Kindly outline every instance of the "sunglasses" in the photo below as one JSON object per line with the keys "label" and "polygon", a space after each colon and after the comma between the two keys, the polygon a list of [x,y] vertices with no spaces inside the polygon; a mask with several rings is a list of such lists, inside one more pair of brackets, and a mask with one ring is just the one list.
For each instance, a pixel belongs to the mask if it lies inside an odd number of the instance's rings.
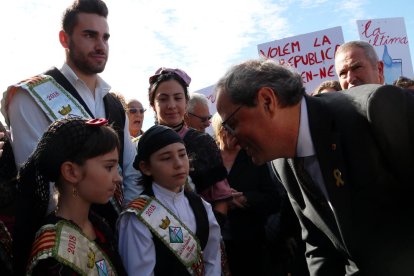
{"label": "sunglasses", "polygon": [[135,114],[138,112],[142,114],[147,110],[143,108],[128,108],[127,111],[128,113]]}
{"label": "sunglasses", "polygon": [[203,124],[205,122],[211,120],[212,116],[213,115],[203,116],[199,116],[190,112],[187,113],[189,114],[200,119]]}

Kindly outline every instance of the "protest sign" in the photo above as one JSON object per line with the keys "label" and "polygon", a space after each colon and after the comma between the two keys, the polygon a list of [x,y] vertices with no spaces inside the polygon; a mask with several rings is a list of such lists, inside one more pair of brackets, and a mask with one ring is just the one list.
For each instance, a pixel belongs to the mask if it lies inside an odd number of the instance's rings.
{"label": "protest sign", "polygon": [[277,40],[258,45],[258,51],[260,56],[275,60],[281,64],[286,64],[294,67],[299,74],[301,75],[308,94],[312,93],[314,89],[326,80],[338,80],[335,70],[334,63],[334,58],[337,47],[344,43],[343,35],[341,26],[332,28]]}
{"label": "protest sign", "polygon": [[413,77],[413,71],[408,40],[405,27],[404,18],[398,18],[371,19],[367,20],[357,20],[358,31],[361,40],[365,41],[373,45],[380,60],[384,61],[384,69],[385,83],[390,84],[400,76]]}

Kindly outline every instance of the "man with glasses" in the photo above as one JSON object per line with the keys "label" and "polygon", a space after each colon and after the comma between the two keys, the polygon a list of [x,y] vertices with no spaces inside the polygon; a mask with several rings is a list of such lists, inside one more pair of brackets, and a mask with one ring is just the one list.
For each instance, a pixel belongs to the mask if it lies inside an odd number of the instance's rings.
{"label": "man with glasses", "polygon": [[210,126],[211,122],[211,116],[209,110],[208,101],[206,97],[202,94],[193,92],[194,93],[190,93],[190,98],[187,105],[186,113],[184,117],[185,124],[189,127],[193,128],[202,132],[205,132],[205,129]]}
{"label": "man with glasses", "polygon": [[414,275],[414,227],[412,197],[414,190],[414,93],[393,86],[363,85],[346,90],[342,93],[326,93],[317,98],[306,95],[301,76],[295,72],[270,60],[251,60],[232,67],[216,85],[218,111],[223,120],[223,126],[238,144],[246,150],[257,165],[271,160],[273,170],[286,188],[293,208],[301,223],[302,237],[306,243],[306,254],[310,275]]}
{"label": "man with glasses", "polygon": [[147,109],[144,109],[142,104],[138,100],[134,99],[128,101],[127,106],[127,113],[129,121],[129,132],[131,137],[134,138],[138,137],[143,134],[142,127],[144,119],[144,113]]}

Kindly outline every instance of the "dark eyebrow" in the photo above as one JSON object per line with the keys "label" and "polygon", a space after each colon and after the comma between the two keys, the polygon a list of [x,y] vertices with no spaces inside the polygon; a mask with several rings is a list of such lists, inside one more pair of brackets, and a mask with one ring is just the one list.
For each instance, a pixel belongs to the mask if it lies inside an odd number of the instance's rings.
{"label": "dark eyebrow", "polygon": [[360,61],[356,61],[354,62],[349,65],[349,69],[350,68],[354,69],[356,67],[361,66],[361,62]]}
{"label": "dark eyebrow", "polygon": [[[97,36],[99,33],[99,32],[94,30],[86,29],[87,30],[83,30],[84,35],[85,34],[88,34],[93,36]],[[109,33],[105,33],[104,36],[105,39],[109,39],[110,35]]]}
{"label": "dark eyebrow", "polygon": [[182,96],[186,95],[182,92],[177,92],[171,95],[168,94],[163,92],[161,92],[157,95],[162,96],[167,96],[165,97],[174,96],[179,96],[184,95]]}
{"label": "dark eyebrow", "polygon": [[340,70],[338,75],[340,75],[346,72],[348,70],[346,69],[342,69]]}
{"label": "dark eyebrow", "polygon": [[162,157],[169,156],[171,153],[171,151],[164,151],[166,152],[161,152],[157,155],[162,158]]}
{"label": "dark eyebrow", "polygon": [[118,159],[107,159],[103,160],[103,162],[108,163],[118,163]]}
{"label": "dark eyebrow", "polygon": [[81,31],[84,32],[82,33],[93,35],[95,36],[99,33],[97,31],[93,30],[86,29],[86,30]]}

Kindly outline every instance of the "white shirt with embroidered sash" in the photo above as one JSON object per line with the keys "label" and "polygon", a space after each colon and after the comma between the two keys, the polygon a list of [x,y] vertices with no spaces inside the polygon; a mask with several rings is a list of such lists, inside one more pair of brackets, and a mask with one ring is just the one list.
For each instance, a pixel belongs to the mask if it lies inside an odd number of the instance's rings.
{"label": "white shirt with embroidered sash", "polygon": [[[126,213],[120,216],[118,223],[119,241],[118,240],[119,250],[125,269],[129,275],[139,272],[139,275],[154,275],[154,270],[156,259],[155,247],[153,241],[153,236],[149,229],[132,213]],[[166,207],[179,218],[179,220],[183,223],[194,233],[196,232],[196,226],[195,217],[188,200],[185,196],[183,190],[178,193],[172,192],[155,183],[152,186],[155,197]],[[220,275],[221,271],[221,264],[220,241],[221,235],[219,226],[215,218],[210,204],[203,200],[202,201],[207,212],[209,223],[209,235],[207,244],[203,251],[203,257],[205,265],[205,275]]]}
{"label": "white shirt with embroidered sash", "polygon": [[[15,94],[9,104],[8,113],[6,116],[10,119],[10,127],[12,138],[12,143],[16,164],[20,168],[30,155],[35,148],[40,138],[47,129],[51,122],[40,107],[28,93],[20,88]],[[65,63],[60,70],[62,73],[75,88],[90,110],[95,117],[105,117],[105,110],[103,98],[109,92],[111,87],[98,75],[98,81],[94,96],[84,82],[78,78],[71,68]],[[128,119],[127,115],[124,130],[124,136],[123,175],[124,203],[125,204],[137,197],[143,190],[141,186],[136,183],[140,173],[132,167],[136,152],[136,150],[129,138]]]}

